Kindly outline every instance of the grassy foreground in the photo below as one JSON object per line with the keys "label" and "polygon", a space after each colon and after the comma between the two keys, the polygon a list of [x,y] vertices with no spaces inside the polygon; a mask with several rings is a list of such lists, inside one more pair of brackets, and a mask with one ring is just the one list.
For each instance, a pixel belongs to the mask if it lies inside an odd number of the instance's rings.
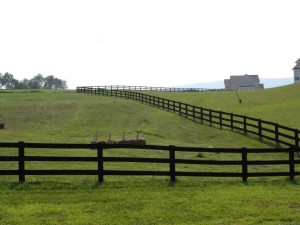
{"label": "grassy foreground", "polygon": [[120,177],[119,181],[108,181],[101,186],[95,184],[61,183],[42,182],[19,185],[2,183],[1,188],[0,223],[5,224],[134,224],[297,224],[300,220],[299,185],[290,183],[286,181],[280,181],[256,183],[246,185],[238,182],[205,182],[191,179],[181,180],[174,185],[168,185],[167,180],[158,180],[154,178],[147,181],[138,179],[125,180]]}
{"label": "grassy foreground", "polygon": [[[17,177],[1,176],[0,181],[1,202],[0,207],[0,224],[300,224],[300,212],[299,177],[292,183],[285,178],[250,178],[248,184],[244,184],[239,179],[217,178],[179,178],[175,184],[169,183],[168,177],[105,177],[105,182],[100,185],[95,182],[97,178],[92,176],[52,177],[28,176],[26,184],[16,184]],[[107,140],[109,132],[115,140],[121,139],[125,130],[127,138],[134,138],[137,132],[151,144],[215,147],[269,147],[268,145],[232,132],[194,123],[177,115],[127,100],[72,93],[56,92],[25,92],[0,93],[0,122],[5,122],[6,129],[0,131],[0,142],[24,141],[29,142],[90,143],[98,132],[99,139]],[[212,93],[210,99],[210,93],[181,93],[183,96],[176,96],[184,102],[194,101],[200,106],[207,106],[211,101],[211,108],[217,108],[213,103],[219,93]],[[15,154],[15,150],[1,148],[0,155]],[[17,165],[0,162],[0,168],[12,169]],[[76,155],[96,154],[89,150],[79,150]],[[197,98],[202,98],[202,94],[206,95],[207,102],[203,105]],[[64,165],[58,166],[75,168],[83,166],[78,164]],[[34,168],[46,165],[33,163],[26,166]],[[62,155],[75,154],[66,150],[58,153]],[[244,92],[249,98],[257,92]],[[238,105],[225,111],[238,111],[235,107],[242,107]],[[288,106],[286,111],[290,113],[296,111]],[[270,109],[270,118],[274,118],[275,113]],[[166,98],[176,93],[164,93]],[[205,155],[206,158],[220,156],[212,155]],[[294,100],[294,107],[297,107],[298,101]],[[264,103],[256,105],[263,108]],[[268,119],[267,113],[262,115]],[[120,165],[110,165],[115,168]],[[291,99],[289,94],[286,101]],[[124,151],[125,155],[132,154]],[[51,165],[56,168],[58,164]]]}

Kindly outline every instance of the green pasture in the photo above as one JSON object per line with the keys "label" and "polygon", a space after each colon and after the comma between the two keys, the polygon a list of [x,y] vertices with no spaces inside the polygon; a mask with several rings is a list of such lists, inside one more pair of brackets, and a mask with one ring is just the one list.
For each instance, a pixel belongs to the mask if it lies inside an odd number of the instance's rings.
{"label": "green pasture", "polygon": [[[170,183],[168,177],[138,177],[106,176],[103,184],[98,184],[96,176],[27,176],[24,184],[17,184],[17,176],[0,176],[0,224],[300,224],[300,212],[299,177],[292,183],[287,177],[263,178],[250,178],[248,183],[242,183],[240,178],[201,178],[178,177],[176,183]],[[272,147],[271,143],[260,142],[256,139],[225,129],[221,129],[204,124],[196,123],[179,115],[129,100],[76,93],[72,91],[0,91],[0,123],[5,122],[5,129],[0,130],[0,142],[16,142],[20,141],[54,143],[88,143],[93,140],[108,140],[110,135],[112,140],[122,139],[125,131],[125,138],[134,139],[139,132],[139,137],[146,139],[147,144],[187,146],[236,148],[245,147],[249,148]],[[205,107],[264,119],[300,129],[300,122],[297,112],[300,105],[300,85],[291,85],[284,87],[259,91],[237,92],[242,99],[242,104],[238,103],[235,92],[183,93],[168,93],[148,92],[146,93]],[[92,163],[31,162],[26,164],[26,169],[96,169],[97,165]],[[91,149],[69,150],[54,150],[28,149],[26,155],[96,156],[96,152]],[[168,170],[168,165],[160,164],[108,163],[104,169],[153,170]],[[104,156],[132,156],[167,157],[167,153],[157,151],[119,150],[104,150]],[[240,155],[208,153],[179,153],[178,157],[190,159],[212,159],[219,160],[240,159]],[[175,168],[182,171],[241,171],[240,167],[204,166],[193,165],[185,167],[184,165]],[[261,166],[259,167],[250,167],[248,171],[287,171],[289,166]],[[13,162],[0,162],[0,169],[17,169],[17,164]],[[17,154],[17,150],[2,148],[0,152],[0,156]],[[272,154],[272,159],[287,159],[287,154]],[[250,159],[266,159],[270,156],[264,155],[250,155]],[[300,166],[295,169],[300,171]]]}
{"label": "green pasture", "polygon": [[[194,105],[201,106],[209,109],[213,109],[222,111],[232,113],[263,119],[269,121],[278,123],[292,128],[296,128],[300,129],[300,115],[298,110],[300,103],[300,85],[299,83],[276,88],[272,88],[263,90],[247,91],[234,91],[212,92],[204,92],[200,93],[196,92],[147,92],[153,95],[174,100],[180,101]],[[238,97],[243,101],[240,105],[239,102]]]}

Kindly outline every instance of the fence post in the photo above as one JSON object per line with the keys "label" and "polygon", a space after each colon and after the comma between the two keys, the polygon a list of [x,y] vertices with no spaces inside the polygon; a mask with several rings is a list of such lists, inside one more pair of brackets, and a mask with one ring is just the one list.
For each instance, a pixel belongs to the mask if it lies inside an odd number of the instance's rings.
{"label": "fence post", "polygon": [[181,102],[179,102],[179,115],[181,115],[181,108],[182,110]]}
{"label": "fence post", "polygon": [[175,182],[176,179],[175,174],[175,149],[173,145],[170,145],[169,148],[169,155],[170,171],[170,180],[171,182]]}
{"label": "fence post", "polygon": [[139,101],[139,94],[141,93],[135,92],[135,100],[138,101]]}
{"label": "fence post", "polygon": [[102,183],[104,179],[102,178],[104,177],[103,172],[103,148],[98,144],[97,148],[97,152],[98,166],[98,182],[101,183]]}
{"label": "fence post", "polygon": [[19,147],[18,151],[19,159],[19,183],[21,183],[25,182],[25,164],[24,157],[25,155],[24,142],[19,142]]}
{"label": "fence post", "polygon": [[275,125],[275,139],[277,145],[279,142],[279,128],[277,122]]}
{"label": "fence post", "polygon": [[247,133],[247,118],[245,115],[243,118],[244,132],[245,136]]}
{"label": "fence post", "polygon": [[298,136],[299,132],[298,129],[295,129],[294,133],[295,131],[295,147],[298,148],[299,148],[299,134]]}
{"label": "fence post", "polygon": [[193,119],[195,122],[195,106],[193,104]]}
{"label": "fence post", "polygon": [[231,130],[233,130],[233,121],[234,123],[233,118],[233,113],[231,113],[230,116],[230,122]]}
{"label": "fence post", "polygon": [[242,148],[242,178],[243,182],[247,182],[248,174],[247,156],[247,150],[246,148]]}
{"label": "fence post", "polygon": [[209,109],[209,118],[210,126],[212,126],[212,111],[213,110]]}
{"label": "fence post", "polygon": [[294,153],[295,152],[294,148],[290,148],[289,153],[289,169],[290,177],[290,181],[294,181],[295,169]]}
{"label": "fence post", "polygon": [[148,104],[148,99],[149,99],[148,95],[143,94],[145,98],[144,102],[147,104]]}
{"label": "fence post", "polygon": [[184,114],[187,119],[188,116],[188,105],[186,104],[184,104],[185,108],[185,113]]}
{"label": "fence post", "polygon": [[258,121],[258,129],[259,139],[262,140],[262,123],[260,118]]}
{"label": "fence post", "polygon": [[221,110],[219,113],[219,121],[220,129],[222,129],[223,121],[222,120],[222,116],[223,114]]}
{"label": "fence post", "polygon": [[201,106],[200,111],[201,122],[203,125],[203,108]]}

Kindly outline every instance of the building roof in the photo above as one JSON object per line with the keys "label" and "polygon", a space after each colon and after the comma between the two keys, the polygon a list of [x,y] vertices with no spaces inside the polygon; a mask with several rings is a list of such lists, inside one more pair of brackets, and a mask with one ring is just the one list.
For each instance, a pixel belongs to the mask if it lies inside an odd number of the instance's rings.
{"label": "building roof", "polygon": [[231,83],[235,83],[245,78],[246,77],[250,77],[251,79],[258,80],[259,83],[259,79],[258,75],[250,75],[246,74],[244,75],[231,75],[230,78]]}
{"label": "building roof", "polygon": [[293,70],[296,69],[300,69],[300,58],[295,62],[296,64],[296,65],[293,69]]}

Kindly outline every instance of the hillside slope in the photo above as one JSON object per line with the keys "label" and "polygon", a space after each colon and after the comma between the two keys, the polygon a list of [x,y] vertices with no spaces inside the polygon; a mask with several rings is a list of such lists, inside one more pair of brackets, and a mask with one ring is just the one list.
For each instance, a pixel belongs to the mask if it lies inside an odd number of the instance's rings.
{"label": "hillside slope", "polygon": [[6,129],[0,131],[0,142],[14,142],[18,141],[35,142],[84,143],[88,143],[96,138],[97,133],[100,140],[108,140],[110,132],[113,140],[118,140],[122,138],[124,130],[126,138],[136,138],[136,131],[140,132],[140,137],[145,138],[148,144],[154,144],[190,146],[217,147],[266,147],[266,145],[259,142],[229,131],[212,128],[206,125],[201,125],[172,113],[168,112],[135,102],[128,100],[90,95],[72,93],[44,92],[27,92],[0,93],[0,121],[5,122]]}
{"label": "hillside slope", "polygon": [[174,100],[176,100],[207,108],[244,115],[282,124],[294,128],[300,129],[300,116],[299,112],[300,104],[300,83],[276,88],[262,90],[248,91],[237,91],[238,95],[242,100],[242,104],[239,103],[236,92],[232,91],[224,92],[192,92],[188,93],[180,92],[182,93],[170,92],[166,93],[162,92],[151,92],[153,95]]}
{"label": "hillside slope", "polygon": [[[288,182],[287,177],[253,178],[247,183],[242,183],[240,178],[232,178],[179,177],[176,183],[169,183],[169,177],[117,176],[105,176],[105,182],[100,184],[96,183],[96,176],[41,176],[28,175],[24,184],[16,184],[17,176],[0,176],[0,187],[1,197],[0,212],[0,224],[37,224],[275,224],[296,224],[300,220],[299,178],[294,182]],[[107,139],[110,132],[113,139],[121,139],[124,130],[127,138],[134,138],[137,130],[141,132],[140,136],[146,138],[147,143],[221,147],[267,147],[263,143],[229,131],[198,124],[172,113],[128,100],[74,93],[44,92],[0,92],[0,122],[5,122],[5,129],[0,131],[0,142],[14,141],[39,142],[63,142],[89,143],[98,131],[100,138]],[[96,165],[88,162],[65,163],[57,162],[26,162],[26,169],[46,168],[51,169],[95,169]],[[49,155],[54,154],[68,156],[96,156],[96,151],[85,149],[75,152],[67,149],[56,151],[40,151],[40,149],[29,149],[25,155]],[[220,93],[179,93],[178,98],[185,102],[192,100],[196,102],[204,94],[212,98],[202,98],[211,104]],[[288,170],[286,165],[274,165],[271,169],[268,165],[249,168],[249,171]],[[223,159],[224,154],[196,154],[192,153],[185,156],[190,158]],[[175,167],[182,170],[191,169],[199,171],[211,171],[213,168],[205,165],[195,165],[195,167]],[[12,162],[0,162],[0,169],[17,169],[18,165]],[[120,152],[106,151],[107,156],[114,154],[136,157],[136,152],[124,151]],[[135,165],[124,163],[124,168],[134,170],[139,166],[145,170],[150,169],[150,164]],[[0,155],[16,154],[16,149],[5,149],[0,150]],[[105,169],[120,169],[120,163],[105,164]],[[214,168],[218,171],[225,169],[229,171],[242,169],[238,166],[237,168],[218,166]],[[266,159],[263,154],[249,156],[249,160]],[[275,154],[275,159],[286,159],[286,154]],[[157,93],[165,97],[172,93]],[[235,160],[230,155],[225,159]],[[155,164],[156,167],[167,166]],[[269,114],[263,114],[267,119]],[[295,171],[299,171],[298,165]]]}

